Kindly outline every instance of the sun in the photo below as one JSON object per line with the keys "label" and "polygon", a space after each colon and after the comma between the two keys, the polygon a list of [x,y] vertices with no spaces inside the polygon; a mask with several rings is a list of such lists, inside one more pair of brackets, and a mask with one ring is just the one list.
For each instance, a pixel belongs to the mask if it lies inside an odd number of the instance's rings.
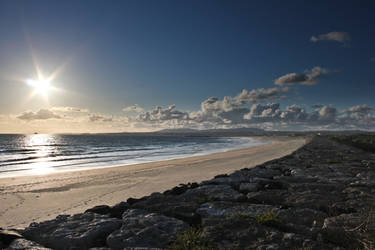
{"label": "sun", "polygon": [[53,87],[49,79],[45,79],[45,78],[41,76],[36,80],[32,79],[28,79],[26,80],[26,84],[34,88],[34,94],[37,94],[47,98],[49,93]]}

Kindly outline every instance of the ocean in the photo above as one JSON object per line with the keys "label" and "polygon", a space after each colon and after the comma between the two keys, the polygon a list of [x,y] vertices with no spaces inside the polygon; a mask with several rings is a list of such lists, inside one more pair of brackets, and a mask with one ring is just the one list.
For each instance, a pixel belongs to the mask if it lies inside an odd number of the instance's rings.
{"label": "ocean", "polygon": [[9,177],[51,173],[65,171],[80,170],[125,165],[188,157],[251,147],[267,143],[249,138],[241,137],[203,137],[181,136],[160,136],[136,134],[84,134],[80,135],[46,134],[16,135],[10,135],[0,134],[0,177]]}

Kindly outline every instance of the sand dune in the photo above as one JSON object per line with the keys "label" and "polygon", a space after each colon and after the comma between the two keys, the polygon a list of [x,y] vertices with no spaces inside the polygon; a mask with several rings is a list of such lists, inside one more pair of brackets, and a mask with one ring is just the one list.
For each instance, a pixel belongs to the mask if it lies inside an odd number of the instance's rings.
{"label": "sand dune", "polygon": [[103,204],[113,205],[130,197],[138,198],[154,192],[161,192],[182,183],[193,182],[198,182],[212,178],[219,174],[229,173],[247,167],[253,167],[266,161],[284,156],[294,151],[305,143],[305,138],[265,138],[273,143],[265,145],[222,153],[172,160],[118,167],[60,173],[56,174],[0,179],[0,227],[7,228],[27,227],[31,222],[37,222],[53,218],[60,214],[70,214],[79,213],[90,207]]}

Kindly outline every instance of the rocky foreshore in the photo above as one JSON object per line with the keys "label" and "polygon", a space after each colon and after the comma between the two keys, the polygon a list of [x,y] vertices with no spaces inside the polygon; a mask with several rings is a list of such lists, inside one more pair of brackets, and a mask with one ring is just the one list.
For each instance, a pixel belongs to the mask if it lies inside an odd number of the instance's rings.
{"label": "rocky foreshore", "polygon": [[25,229],[4,229],[0,231],[0,248],[13,249],[246,249],[374,249],[375,234],[375,154],[348,144],[343,144],[326,137],[317,136],[304,146],[289,156],[267,162],[254,168],[240,170],[228,175],[219,175],[213,179],[198,183],[183,184],[163,193],[155,193],[140,199],[129,199],[112,207],[105,205],[94,207],[80,214],[70,215],[61,215],[52,220],[39,223],[33,223]]}

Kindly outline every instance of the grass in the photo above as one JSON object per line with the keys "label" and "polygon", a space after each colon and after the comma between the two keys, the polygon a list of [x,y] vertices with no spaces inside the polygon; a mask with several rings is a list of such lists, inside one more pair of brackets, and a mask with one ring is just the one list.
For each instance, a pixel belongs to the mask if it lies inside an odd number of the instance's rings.
{"label": "grass", "polygon": [[262,214],[254,216],[254,219],[256,219],[258,223],[266,225],[274,224],[278,224],[280,222],[278,216],[279,218],[279,213],[274,209],[267,211]]}
{"label": "grass", "polygon": [[265,211],[263,214],[255,215],[254,216],[249,214],[243,213],[238,213],[230,215],[233,217],[239,217],[245,219],[254,219],[260,224],[272,226],[274,225],[278,225],[280,222],[279,217],[279,213],[274,209],[270,209],[272,210]]}
{"label": "grass", "polygon": [[212,250],[214,249],[205,238],[203,232],[201,228],[195,228],[193,227],[188,230],[179,235],[178,234],[176,241],[167,249],[172,250]]}
{"label": "grass", "polygon": [[201,204],[213,201],[214,200],[210,197],[206,195],[202,195],[198,197],[198,202]]}

